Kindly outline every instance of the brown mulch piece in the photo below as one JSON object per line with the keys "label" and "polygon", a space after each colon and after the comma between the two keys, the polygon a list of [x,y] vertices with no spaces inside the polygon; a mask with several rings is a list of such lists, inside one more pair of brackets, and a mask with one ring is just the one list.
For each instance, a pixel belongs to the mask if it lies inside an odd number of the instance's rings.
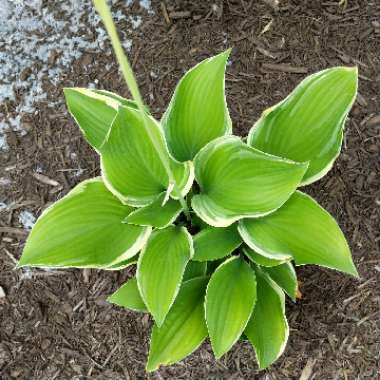
{"label": "brown mulch piece", "polygon": [[[380,379],[380,274],[380,32],[380,3],[376,0],[348,0],[340,6],[338,0],[323,1],[293,0],[268,1],[236,0],[194,1],[152,1],[155,14],[148,16],[144,13],[142,26],[134,32],[131,56],[144,97],[156,117],[162,114],[183,72],[202,59],[229,47],[233,48],[228,68],[226,90],[235,132],[244,136],[263,110],[283,99],[306,74],[335,65],[358,65],[360,73],[360,101],[356,102],[347,124],[342,154],[329,174],[306,190],[336,217],[348,239],[361,277],[359,281],[330,270],[313,267],[301,267],[297,269],[301,284],[302,299],[286,305],[290,328],[290,338],[284,354],[271,368],[259,372],[253,351],[247,343],[241,342],[219,361],[215,361],[208,342],[183,362],[151,374],[144,373],[151,321],[145,316],[129,312],[108,304],[104,299],[128,278],[130,271],[112,272],[69,270],[62,271],[14,270],[14,260],[19,258],[26,237],[19,222],[20,203],[36,215],[82,180],[99,174],[99,158],[86,144],[64,106],[62,88],[66,86],[85,86],[97,78],[100,87],[128,96],[114,59],[111,70],[104,71],[111,58],[102,51],[89,52],[68,69],[59,87],[46,88],[49,100],[60,101],[52,110],[45,101],[39,104],[39,114],[27,116],[28,132],[24,137],[13,133],[8,138],[9,152],[0,154],[0,174],[12,182],[0,188],[2,199],[16,207],[0,210],[0,284],[4,294],[0,299],[0,378],[37,380],[70,379],[266,379]],[[40,167],[44,175],[32,175]],[[131,11],[139,13],[139,7],[134,4]],[[117,6],[125,12],[124,1]],[[12,112],[12,105],[7,105],[7,112]]]}

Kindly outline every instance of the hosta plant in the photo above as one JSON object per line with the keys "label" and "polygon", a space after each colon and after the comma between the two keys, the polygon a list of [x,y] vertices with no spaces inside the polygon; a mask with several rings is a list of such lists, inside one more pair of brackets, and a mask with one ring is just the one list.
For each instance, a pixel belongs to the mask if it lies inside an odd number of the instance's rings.
{"label": "hosta plant", "polygon": [[264,111],[245,139],[232,135],[232,124],[225,98],[225,68],[230,52],[226,51],[203,61],[186,73],[177,86],[166,111],[160,121],[153,117],[143,104],[130,66],[122,51],[110,14],[103,1],[95,1],[109,34],[134,100],[128,100],[108,91],[78,88],[64,89],[67,105],[87,141],[99,153],[102,176],[84,181],[41,214],[27,241],[18,266],[94,268],[108,270],[121,270],[135,264],[137,273],[108,298],[110,302],[138,312],[150,313],[154,321],[147,364],[148,371],[179,361],[191,353],[208,337],[216,358],[220,358],[242,337],[252,343],[260,368],[267,367],[282,354],[290,331],[285,314],[285,294],[295,301],[299,291],[294,265],[315,264],[357,276],[346,239],[332,216],[300,188],[321,178],[331,168],[341,149],[344,124],[357,92],[357,68],[335,67],[306,77],[283,101]]}

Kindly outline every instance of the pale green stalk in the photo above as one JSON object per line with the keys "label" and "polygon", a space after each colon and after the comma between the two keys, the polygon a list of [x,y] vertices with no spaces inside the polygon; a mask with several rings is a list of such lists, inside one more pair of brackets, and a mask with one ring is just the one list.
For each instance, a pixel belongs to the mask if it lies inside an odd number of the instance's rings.
{"label": "pale green stalk", "polygon": [[176,183],[172,172],[170,166],[168,158],[163,154],[148,125],[147,118],[143,102],[135,77],[128,59],[124,52],[109,8],[107,4],[106,0],[93,0],[96,9],[102,19],[108,34],[123,75],[134,100],[143,116],[145,129],[157,152],[168,176],[169,180],[169,189],[171,184],[173,184],[178,193],[180,202],[186,216],[190,221],[190,213],[186,201],[181,195]]}

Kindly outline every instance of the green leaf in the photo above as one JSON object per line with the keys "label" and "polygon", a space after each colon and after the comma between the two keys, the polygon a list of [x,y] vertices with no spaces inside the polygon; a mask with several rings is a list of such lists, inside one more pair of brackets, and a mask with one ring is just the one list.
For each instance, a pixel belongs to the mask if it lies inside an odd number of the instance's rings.
{"label": "green leaf", "polygon": [[282,291],[269,277],[259,270],[256,271],[257,285],[257,301],[250,320],[244,332],[253,346],[255,350],[258,362],[260,368],[266,368],[276,360],[283,352],[285,348],[289,333],[289,329],[285,314],[285,298]]}
{"label": "green leaf", "polygon": [[204,317],[204,294],[208,278],[197,278],[184,282],[178,295],[161,328],[155,324],[153,328],[148,361],[147,366],[147,371],[154,371],[161,365],[169,365],[183,359],[197,349],[207,336],[207,329]]}
{"label": "green leaf", "polygon": [[232,253],[235,249],[239,247],[242,242],[241,238],[237,230],[237,225],[233,225],[227,228],[215,228],[211,227],[203,230],[193,237],[194,245],[194,255],[193,260],[198,261],[206,261],[220,259]]}
{"label": "green leaf", "polygon": [[186,73],[179,83],[172,98],[167,110],[164,115],[161,122],[165,132],[170,151],[177,160],[182,161],[192,160],[198,151],[209,142],[216,138],[232,132],[231,122],[226,102],[224,90],[224,81],[225,69],[230,50],[228,50],[216,56],[203,61]]}
{"label": "green leaf", "polygon": [[213,274],[207,287],[205,307],[207,325],[213,351],[216,357],[219,358],[228,351],[239,338],[244,330],[250,318],[256,299],[256,284],[254,271],[250,267],[245,261],[237,256],[228,259],[221,265],[217,269]]}
{"label": "green leaf", "polygon": [[239,222],[239,231],[246,244],[259,253],[270,258],[281,259],[291,256],[297,265],[310,264],[316,264],[358,276],[357,272],[352,260],[349,247],[343,234],[333,217],[308,195],[297,191],[281,208],[274,213],[259,219],[245,219]]}
{"label": "green leaf", "polygon": [[64,93],[69,111],[80,128],[86,139],[95,149],[99,150],[104,141],[113,121],[117,113],[120,102],[116,99],[94,91],[89,89],[81,88],[65,88]]}
{"label": "green leaf", "polygon": [[180,203],[176,200],[170,199],[163,205],[166,195],[167,194],[163,193],[158,196],[156,200],[150,204],[144,207],[138,209],[132,212],[128,215],[124,221],[126,223],[137,225],[148,226],[152,226],[158,228],[164,228],[173,223],[178,216],[182,210]]}
{"label": "green leaf", "polygon": [[296,301],[298,290],[298,283],[296,274],[293,265],[289,262],[273,267],[262,268],[271,278],[271,279],[277,283],[293,301]]}
{"label": "green leaf", "polygon": [[137,282],[135,277],[127,281],[125,284],[124,284],[115,292],[107,299],[110,303],[136,311],[141,312],[147,312],[147,309],[141,297],[138,289]]}
{"label": "green leaf", "polygon": [[103,269],[110,270],[121,270],[126,268],[137,263],[138,259],[138,255],[136,255],[128,259],[119,261],[108,267]]}
{"label": "green leaf", "polygon": [[357,68],[337,67],[316,73],[304,79],[288,97],[278,104],[265,111],[262,116],[251,130],[248,137],[248,144],[264,152],[300,162],[310,161],[309,167],[303,179],[302,185],[314,182],[326,174],[339,154],[340,150],[345,119],[356,97],[358,77]]}
{"label": "green leaf", "polygon": [[107,190],[100,178],[82,182],[60,200],[44,211],[33,228],[28,238],[21,258],[18,265],[23,266],[98,268],[106,268],[135,256],[145,243],[150,233],[150,228],[123,224],[122,221],[133,209],[120,203],[120,201]]}
{"label": "green leaf", "polygon": [[193,254],[193,249],[191,236],[184,227],[169,226],[164,229],[154,231],[140,255],[137,267],[137,277],[140,293],[148,309],[158,326],[161,326],[178,293],[186,266]]}
{"label": "green leaf", "polygon": [[[108,136],[101,149],[101,159],[102,175],[108,188],[125,203],[134,206],[145,206],[155,201],[157,197],[169,187],[168,175],[157,151],[150,139],[144,126],[144,119],[139,111],[133,109],[120,106],[118,113],[113,122]],[[162,154],[167,156],[177,184],[183,196],[189,191],[193,181],[193,170],[191,162],[179,163],[170,158],[158,123],[151,117],[147,116],[148,124]]]}
{"label": "green leaf", "polygon": [[[116,101],[122,105],[125,106],[138,110],[138,108],[137,103],[133,100],[127,99],[120,96],[119,95],[106,90],[101,90],[93,89],[92,92],[100,95],[108,97]],[[150,113],[147,107],[145,107],[145,111],[149,114]]]}
{"label": "green leaf", "polygon": [[211,142],[199,152],[194,161],[196,179],[201,189],[200,193],[192,198],[192,205],[195,212],[207,223],[216,227],[225,227],[244,217],[259,217],[271,213],[281,206],[297,188],[307,168],[307,163],[297,163],[275,157],[261,152],[244,144],[237,136],[225,136]]}
{"label": "green leaf", "polygon": [[278,266],[284,263],[287,260],[277,260],[261,255],[252,249],[246,246],[244,246],[242,250],[243,250],[244,254],[254,263],[261,266],[268,267],[273,267]]}
{"label": "green leaf", "polygon": [[207,271],[207,263],[205,262],[199,262],[191,260],[187,263],[186,269],[183,277],[183,281],[189,280],[193,278],[205,276]]}

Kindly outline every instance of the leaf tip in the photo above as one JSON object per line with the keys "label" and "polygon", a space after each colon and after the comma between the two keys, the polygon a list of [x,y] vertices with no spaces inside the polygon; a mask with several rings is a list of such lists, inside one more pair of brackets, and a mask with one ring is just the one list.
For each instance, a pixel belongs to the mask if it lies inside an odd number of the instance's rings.
{"label": "leaf tip", "polygon": [[159,367],[159,365],[153,364],[153,365],[148,362],[146,366],[146,371],[149,373],[156,371]]}
{"label": "leaf tip", "polygon": [[148,357],[147,363],[145,369],[146,367],[146,371],[150,373],[155,371],[159,369],[160,365],[161,364],[159,360],[151,358],[154,356],[150,350]]}
{"label": "leaf tip", "polygon": [[349,271],[346,272],[351,275],[356,279],[360,279],[361,278],[360,275],[357,270],[357,269],[353,262]]}

